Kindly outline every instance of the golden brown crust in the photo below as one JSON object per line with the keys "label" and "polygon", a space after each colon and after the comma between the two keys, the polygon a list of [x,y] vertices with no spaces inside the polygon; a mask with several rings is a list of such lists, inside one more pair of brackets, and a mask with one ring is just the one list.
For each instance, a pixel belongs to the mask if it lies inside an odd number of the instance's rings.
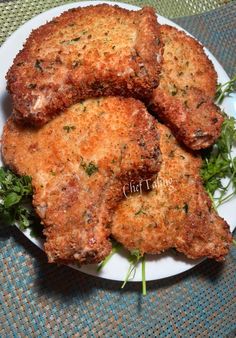
{"label": "golden brown crust", "polygon": [[19,125],[10,117],[4,128],[2,144],[3,157],[6,165],[21,175],[26,174],[32,176],[32,182],[34,189],[33,204],[44,225],[44,232],[46,236],[45,249],[50,262],[77,262],[81,264],[99,262],[107,256],[112,248],[108,238],[110,234],[109,224],[114,207],[123,196],[123,186],[132,179],[137,180],[155,175],[160,165],[159,146],[159,135],[154,126],[154,120],[148,113],[142,103],[134,99],[111,98],[88,100],[73,106],[41,128],[25,127]]}
{"label": "golden brown crust", "polygon": [[129,11],[118,7],[103,4],[70,10],[32,32],[25,44],[23,50],[19,52],[7,75],[8,88],[13,98],[15,119],[37,125],[41,125],[45,123],[58,113],[74,103],[86,98],[93,97],[114,95],[131,96],[142,99],[149,97],[153,88],[158,84],[161,62],[161,56],[162,50],[159,37],[159,28],[154,10],[147,7],[139,11]]}
{"label": "golden brown crust", "polygon": [[159,86],[154,90],[150,105],[152,110],[157,114],[159,118],[167,124],[172,130],[177,138],[187,146],[192,149],[196,150],[208,147],[214,143],[220,134],[223,118],[220,113],[219,109],[213,102],[216,89],[216,74],[213,65],[204,52],[203,48],[197,41],[174,28],[169,26],[161,26],[161,35],[164,45],[163,64]]}
{"label": "golden brown crust", "polygon": [[[183,143],[191,149],[196,150],[206,148],[213,144],[220,135],[222,124],[224,120],[220,110],[204,92],[196,88],[188,88],[177,93],[173,97],[170,93],[171,89],[159,87],[154,90],[154,98],[151,105],[150,104],[151,109],[155,111],[161,121],[165,122],[168,127],[170,127],[178,140]],[[169,88],[172,88],[170,84]]]}
{"label": "golden brown crust", "polygon": [[219,261],[223,259],[228,252],[232,239],[227,223],[219,216],[211,206],[211,202],[203,186],[199,173],[202,162],[200,157],[193,153],[188,152],[182,147],[178,143],[168,128],[163,125],[158,124],[157,127],[160,133],[160,149],[162,153],[162,165],[156,180],[147,193],[143,193],[131,194],[129,198],[120,202],[113,216],[112,229],[112,234],[115,239],[123,244],[128,250],[138,249],[143,253],[155,254],[160,253],[170,248],[175,248],[180,252],[184,253],[187,257],[194,259],[205,257],[213,258]]}
{"label": "golden brown crust", "polygon": [[211,97],[215,96],[217,81],[217,75],[213,65],[205,53],[202,45],[193,38],[187,35],[186,33],[168,25],[162,25],[160,28],[161,38],[164,45],[162,75],[167,75],[171,81],[172,79],[176,86],[183,89],[188,85],[190,87],[194,87],[204,91],[207,96]]}

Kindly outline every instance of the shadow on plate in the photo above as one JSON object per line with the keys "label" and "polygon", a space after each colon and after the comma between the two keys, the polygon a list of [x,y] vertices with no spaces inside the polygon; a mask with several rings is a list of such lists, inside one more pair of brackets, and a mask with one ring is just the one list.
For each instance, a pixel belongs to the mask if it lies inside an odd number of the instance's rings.
{"label": "shadow on plate", "polygon": [[5,122],[8,118],[9,118],[12,113],[13,108],[12,104],[12,100],[10,96],[6,91],[3,95],[2,102],[2,111],[1,113],[3,114]]}

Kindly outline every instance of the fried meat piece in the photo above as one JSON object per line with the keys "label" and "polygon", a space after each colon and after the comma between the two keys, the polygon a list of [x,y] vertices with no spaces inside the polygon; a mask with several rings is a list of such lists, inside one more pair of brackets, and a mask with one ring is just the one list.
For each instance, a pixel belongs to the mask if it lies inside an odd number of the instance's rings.
{"label": "fried meat piece", "polygon": [[111,215],[119,200],[123,198],[123,186],[132,179],[136,180],[147,177],[151,177],[157,172],[160,165],[159,140],[159,134],[154,125],[154,119],[146,110],[143,104],[138,100],[113,97],[83,101],[73,106],[41,128],[28,127],[17,124],[11,117],[5,125],[2,142],[2,151],[5,164],[20,175],[31,175],[34,190],[33,204],[44,225],[44,233],[46,237],[45,250],[48,256],[49,262],[77,262],[81,264],[99,262],[107,256],[112,248],[109,240]]}
{"label": "fried meat piece", "polygon": [[104,4],[70,10],[32,32],[22,49],[16,57],[7,75],[8,89],[13,98],[14,118],[35,125],[42,125],[51,119],[55,115],[67,107],[84,99],[103,96],[131,96],[136,98],[143,99],[149,96],[158,83],[162,57],[162,50],[159,37],[159,27],[154,10],[147,7],[137,11],[130,11],[114,6]]}
{"label": "fried meat piece", "polygon": [[163,25],[161,28],[161,35],[164,45],[163,64],[159,86],[154,90],[150,105],[151,109],[156,113],[158,117],[168,125],[174,133],[176,137],[188,147],[195,150],[206,148],[212,145],[220,135],[221,127],[224,120],[219,109],[213,102],[216,90],[217,77],[213,65],[206,55],[202,47],[197,41],[192,38],[172,27]]}
{"label": "fried meat piece", "polygon": [[160,148],[162,155],[162,162],[161,169],[156,179],[152,185],[149,181],[143,182],[143,186],[146,187],[146,192],[127,195],[128,198],[120,202],[113,216],[112,227],[112,236],[130,250],[139,249],[141,253],[158,254],[170,248],[175,248],[180,252],[184,253],[187,257],[194,259],[205,257],[213,258],[219,261],[223,260],[229,249],[232,238],[227,223],[218,215],[211,205],[211,201],[203,186],[199,173],[202,162],[200,157],[192,153],[187,152],[176,140],[171,132],[166,126],[159,124],[156,126],[160,133]]}

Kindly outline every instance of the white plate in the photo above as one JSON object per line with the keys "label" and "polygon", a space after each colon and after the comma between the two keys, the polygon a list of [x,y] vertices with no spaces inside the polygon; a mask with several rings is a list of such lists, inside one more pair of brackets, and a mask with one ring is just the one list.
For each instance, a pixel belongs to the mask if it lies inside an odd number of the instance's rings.
{"label": "white plate", "polygon": [[[118,3],[106,1],[84,1],[60,6],[47,11],[35,17],[26,23],[10,36],[0,49],[0,125],[1,131],[7,117],[11,112],[11,107],[9,97],[6,90],[6,85],[5,76],[7,71],[11,65],[16,54],[21,49],[24,42],[32,30],[47,22],[64,11],[77,6],[83,7],[100,3],[116,4],[124,8],[131,10],[137,10],[140,8],[123,3]],[[148,281],[170,277],[190,269],[198,264],[201,260],[194,261],[186,259],[182,255],[173,257],[170,253],[166,253],[158,256],[152,256],[147,258],[146,269],[146,280]],[[99,274],[96,270],[97,265],[92,265],[86,266],[80,269],[74,266],[73,267],[85,273],[103,278],[120,281],[124,280],[129,264],[124,252],[121,254],[115,254]],[[236,225],[236,221],[233,210],[236,208],[236,199],[234,199],[219,208],[219,214],[226,219],[230,226],[232,231]],[[214,65],[218,75],[219,82],[223,83],[230,80],[223,68],[211,53],[205,48],[206,53],[212,61]],[[236,95],[232,95],[232,97],[225,99],[222,108],[229,114],[236,116]],[[24,231],[24,234],[35,244],[43,250],[43,243],[30,235],[30,231]],[[161,24],[167,24],[183,30],[182,28],[164,17],[158,16],[158,19]],[[137,269],[136,274],[133,281],[141,281],[141,266],[139,265]]]}

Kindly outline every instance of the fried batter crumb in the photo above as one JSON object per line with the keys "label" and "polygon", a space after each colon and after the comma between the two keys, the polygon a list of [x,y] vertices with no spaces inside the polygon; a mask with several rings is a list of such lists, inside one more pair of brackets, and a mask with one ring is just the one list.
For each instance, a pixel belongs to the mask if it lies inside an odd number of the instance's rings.
{"label": "fried batter crumb", "polygon": [[197,41],[192,38],[172,27],[163,25],[161,28],[161,36],[164,44],[163,63],[160,82],[159,86],[154,90],[150,105],[151,108],[163,122],[169,126],[179,141],[184,143],[188,147],[192,149],[197,150],[211,146],[220,135],[221,127],[224,120],[219,108],[213,103],[216,90],[216,73],[212,64],[206,55],[202,47]]}
{"label": "fried batter crumb", "polygon": [[81,264],[101,262],[111,251],[111,244],[109,240],[111,215],[119,200],[123,198],[123,186],[132,180],[151,177],[157,172],[160,165],[159,134],[154,125],[154,118],[149,114],[142,103],[134,99],[112,97],[84,101],[73,106],[41,128],[28,127],[19,125],[10,117],[4,128],[2,148],[4,161],[12,170],[21,175],[28,175],[32,177],[32,184],[34,189],[33,204],[44,225],[44,233],[46,237],[45,250],[48,256],[49,262],[76,262]]}
{"label": "fried batter crumb", "polygon": [[161,169],[156,180],[151,189],[145,193],[141,193],[132,194],[126,199],[120,202],[113,216],[112,227],[112,236],[130,250],[138,249],[141,253],[158,254],[170,248],[174,248],[183,253],[188,257],[194,259],[205,257],[216,259],[218,261],[222,261],[227,254],[232,240],[228,225],[216,212],[212,207],[210,198],[205,190],[201,179],[199,173],[202,162],[201,158],[196,154],[188,152],[184,147],[180,146],[171,132],[166,126],[158,124],[157,128],[160,133],[160,148],[162,155],[162,162]]}
{"label": "fried batter crumb", "polygon": [[102,96],[127,96],[142,99],[149,97],[153,88],[158,85],[162,56],[162,49],[159,36],[159,27],[154,10],[148,7],[138,11],[130,11],[119,7],[105,4],[101,5],[72,9],[55,18],[46,24],[33,31],[22,49],[16,57],[12,66],[8,72],[7,79],[8,89],[13,98],[14,118],[35,125],[42,125],[69,106],[84,99]]}

